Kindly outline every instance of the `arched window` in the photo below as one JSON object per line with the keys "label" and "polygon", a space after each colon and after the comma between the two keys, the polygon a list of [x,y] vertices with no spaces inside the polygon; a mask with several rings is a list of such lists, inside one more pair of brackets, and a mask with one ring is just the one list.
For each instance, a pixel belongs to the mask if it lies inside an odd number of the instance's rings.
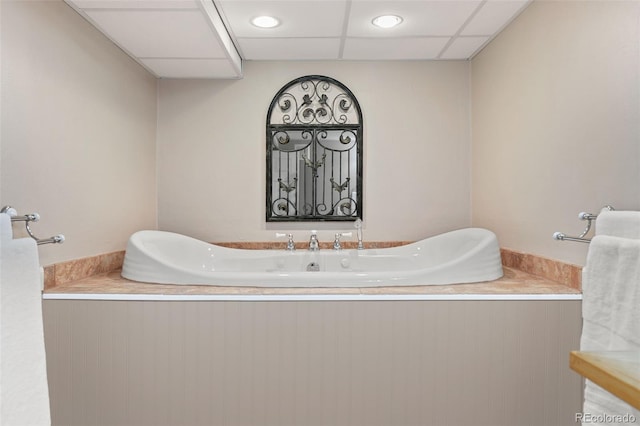
{"label": "arched window", "polygon": [[267,147],[266,152],[266,221],[352,221],[362,217],[363,135],[362,113],[357,100],[351,91],[339,81],[324,76],[312,75],[295,79],[278,91],[268,109],[266,128]]}

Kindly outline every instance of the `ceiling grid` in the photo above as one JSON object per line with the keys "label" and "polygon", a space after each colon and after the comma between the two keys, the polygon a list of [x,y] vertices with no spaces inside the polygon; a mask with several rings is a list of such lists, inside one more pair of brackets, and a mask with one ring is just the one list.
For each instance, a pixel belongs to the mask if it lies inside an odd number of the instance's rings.
{"label": "ceiling grid", "polygon": [[[242,60],[468,60],[476,54],[525,9],[531,0],[64,0],[75,10],[153,74],[161,78],[242,78]],[[403,21],[393,28],[377,28],[372,22],[375,17],[390,14],[399,16]],[[264,14],[278,19],[278,25],[271,28],[262,28],[252,25],[251,20]]]}

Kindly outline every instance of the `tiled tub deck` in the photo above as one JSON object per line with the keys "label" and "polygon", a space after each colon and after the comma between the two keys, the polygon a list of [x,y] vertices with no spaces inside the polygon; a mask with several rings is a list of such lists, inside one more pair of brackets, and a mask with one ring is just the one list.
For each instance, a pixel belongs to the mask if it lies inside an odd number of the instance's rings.
{"label": "tiled tub deck", "polygon": [[[116,295],[208,295],[212,296],[223,295],[360,295],[365,296],[396,295],[565,295],[570,298],[579,298],[581,267],[507,249],[501,249],[504,276],[496,281],[467,284],[411,286],[344,288],[291,288],[233,287],[197,285],[165,285],[134,282],[121,277],[120,272],[125,252],[118,252],[56,264],[45,268],[45,298],[57,298],[63,295]],[[223,245],[239,248],[273,248],[271,243],[227,243]],[[405,242],[375,243],[375,247],[399,245]]]}

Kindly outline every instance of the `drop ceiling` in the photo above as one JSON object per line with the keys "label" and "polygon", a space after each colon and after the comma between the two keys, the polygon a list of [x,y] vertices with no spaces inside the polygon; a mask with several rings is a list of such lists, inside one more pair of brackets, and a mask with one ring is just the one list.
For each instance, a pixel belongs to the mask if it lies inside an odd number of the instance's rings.
{"label": "drop ceiling", "polygon": [[[471,58],[511,22],[528,4],[529,0],[247,0],[67,0],[65,1],[158,78],[240,78],[242,74],[242,60],[463,60]],[[372,25],[372,19],[383,14],[393,14],[403,17],[403,23],[391,29],[381,29]],[[266,29],[253,26],[250,21],[261,14],[276,17],[281,23],[274,28]]]}

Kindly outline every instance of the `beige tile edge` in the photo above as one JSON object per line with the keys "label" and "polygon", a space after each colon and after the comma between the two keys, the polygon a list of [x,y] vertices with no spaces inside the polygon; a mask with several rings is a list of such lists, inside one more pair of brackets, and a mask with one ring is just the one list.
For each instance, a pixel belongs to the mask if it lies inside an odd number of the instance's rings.
{"label": "beige tile edge", "polygon": [[503,265],[517,269],[567,286],[581,291],[581,285],[582,267],[578,265],[566,263],[536,255],[521,252],[505,248],[501,248],[501,255]]}
{"label": "beige tile edge", "polygon": [[[566,263],[536,255],[520,252],[502,247],[501,256],[503,265],[523,271],[567,286],[581,291],[581,266]],[[59,285],[100,274],[112,272],[122,268],[125,251],[117,251],[109,253],[57,263],[45,267],[44,286],[46,290]],[[217,244],[233,248],[256,249],[282,249],[282,243],[262,242],[226,242]],[[391,241],[387,242],[372,242],[367,244],[366,248],[378,248],[393,247],[410,243],[405,241]],[[321,246],[325,248],[330,248],[329,244]],[[347,244],[345,248],[354,248]]]}
{"label": "beige tile edge", "polygon": [[44,278],[44,288],[47,289],[70,282],[89,277],[99,274],[112,272],[121,268],[123,264],[125,251],[124,250],[62,262],[46,266],[44,269],[45,273]]}

